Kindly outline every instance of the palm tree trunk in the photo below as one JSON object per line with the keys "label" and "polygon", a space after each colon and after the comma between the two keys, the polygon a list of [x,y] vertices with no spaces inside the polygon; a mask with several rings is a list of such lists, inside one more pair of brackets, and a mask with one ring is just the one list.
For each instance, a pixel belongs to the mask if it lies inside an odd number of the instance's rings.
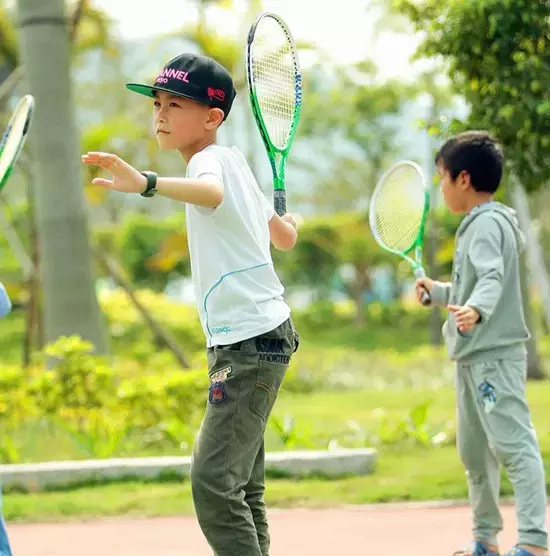
{"label": "palm tree trunk", "polygon": [[70,46],[68,24],[63,0],[18,0],[18,13],[22,57],[27,85],[36,102],[34,121],[29,140],[34,156],[36,222],[39,236],[41,278],[44,290],[44,315],[46,342],[54,342],[59,336],[76,334],[93,343],[98,353],[106,353],[107,345],[103,323],[95,291],[85,198],[83,192],[78,133],[76,128],[70,72]]}

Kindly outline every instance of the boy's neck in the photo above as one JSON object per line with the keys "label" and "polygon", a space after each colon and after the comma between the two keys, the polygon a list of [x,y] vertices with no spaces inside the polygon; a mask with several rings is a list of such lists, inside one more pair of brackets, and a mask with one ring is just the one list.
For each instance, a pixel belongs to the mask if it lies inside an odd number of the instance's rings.
{"label": "boy's neck", "polygon": [[477,193],[467,200],[463,211],[467,214],[471,212],[474,208],[480,205],[484,204],[488,202],[494,201],[494,198],[493,194],[487,193]]}
{"label": "boy's neck", "polygon": [[204,139],[198,142],[183,148],[179,149],[179,151],[184,160],[188,163],[194,155],[203,150],[209,146],[216,143],[216,135],[212,136],[206,137]]}

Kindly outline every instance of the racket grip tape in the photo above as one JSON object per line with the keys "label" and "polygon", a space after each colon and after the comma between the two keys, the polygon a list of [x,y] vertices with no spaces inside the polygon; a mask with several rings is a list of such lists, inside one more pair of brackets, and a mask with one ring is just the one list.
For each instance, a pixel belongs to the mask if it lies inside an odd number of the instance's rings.
{"label": "racket grip tape", "polygon": [[[423,291],[420,297],[421,304],[426,307],[430,306],[432,301],[431,296],[427,289],[423,286]],[[425,278],[424,268],[420,267],[415,270],[415,277],[418,279]]]}
{"label": "racket grip tape", "polygon": [[423,291],[421,295],[421,301],[422,305],[427,307],[431,305],[431,296],[429,292],[424,288],[423,287]]}
{"label": "racket grip tape", "polygon": [[275,189],[273,193],[274,205],[275,210],[279,216],[283,216],[286,212],[286,191],[283,189]]}

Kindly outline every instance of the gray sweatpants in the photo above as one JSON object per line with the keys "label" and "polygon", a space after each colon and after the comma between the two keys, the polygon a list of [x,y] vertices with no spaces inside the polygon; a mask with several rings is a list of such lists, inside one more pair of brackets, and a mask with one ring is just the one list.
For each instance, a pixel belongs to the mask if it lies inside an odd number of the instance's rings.
{"label": "gray sweatpants", "polygon": [[503,525],[498,503],[500,486],[500,465],[504,466],[514,490],[519,534],[518,543],[547,548],[546,506],[547,502],[544,469],[535,430],[531,421],[525,390],[526,376],[526,360],[522,358],[517,360],[498,360],[480,363],[458,363],[456,376],[457,388],[457,440],[458,452],[467,472],[470,501],[473,513],[473,538],[492,544],[497,544],[497,536]]}

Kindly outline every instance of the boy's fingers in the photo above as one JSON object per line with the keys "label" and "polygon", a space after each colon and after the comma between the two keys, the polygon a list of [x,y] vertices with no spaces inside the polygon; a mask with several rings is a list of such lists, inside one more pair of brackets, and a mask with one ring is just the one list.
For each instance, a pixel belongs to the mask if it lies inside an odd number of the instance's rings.
{"label": "boy's fingers", "polygon": [[455,317],[457,325],[467,326],[475,324],[475,320],[474,316],[468,313],[460,312],[456,312]]}
{"label": "boy's fingers", "polygon": [[477,322],[478,318],[476,313],[471,307],[467,306],[448,305],[447,308],[449,311],[453,312],[455,316],[456,326],[460,332],[467,332],[473,329]]}
{"label": "boy's fingers", "polygon": [[472,320],[472,315],[466,311],[460,310],[455,313],[455,315],[457,320],[463,321],[467,321]]}
{"label": "boy's fingers", "polygon": [[82,159],[97,162],[107,162],[112,163],[117,161],[118,157],[111,153],[93,152],[89,152],[89,153],[82,155]]}
{"label": "boy's fingers", "polygon": [[98,162],[101,167],[106,168],[111,167],[116,164],[116,160],[117,160],[115,155],[106,154],[102,154],[102,155],[98,157]]}
{"label": "boy's fingers", "polygon": [[92,180],[92,184],[101,186],[106,187],[111,187],[113,183],[112,180],[108,180],[103,178],[95,178]]}

